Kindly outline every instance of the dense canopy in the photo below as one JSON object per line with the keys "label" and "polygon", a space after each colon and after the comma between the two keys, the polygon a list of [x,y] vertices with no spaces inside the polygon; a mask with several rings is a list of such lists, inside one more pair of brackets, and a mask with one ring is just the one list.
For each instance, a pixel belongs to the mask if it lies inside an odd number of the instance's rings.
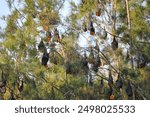
{"label": "dense canopy", "polygon": [[[10,10],[10,15],[1,17],[7,24],[6,28],[0,30],[0,99],[9,100],[26,100],[30,99],[35,100],[58,100],[62,99],[67,100],[73,99],[78,100],[109,100],[123,100],[128,99],[132,100],[150,99],[150,28],[150,0],[72,0],[69,2],[65,0],[7,0],[8,6]],[[70,5],[70,7],[66,7],[66,3]]]}

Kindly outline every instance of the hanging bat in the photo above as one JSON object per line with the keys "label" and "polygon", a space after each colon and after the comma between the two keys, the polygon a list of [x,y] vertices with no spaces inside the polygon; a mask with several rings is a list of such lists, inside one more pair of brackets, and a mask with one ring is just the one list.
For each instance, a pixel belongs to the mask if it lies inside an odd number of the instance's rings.
{"label": "hanging bat", "polygon": [[49,59],[49,54],[46,52],[43,53],[42,62],[42,66],[43,64],[46,68],[47,67],[47,63]]}
{"label": "hanging bat", "polygon": [[115,50],[118,48],[118,43],[115,36],[114,36],[113,40],[111,44],[112,45],[112,49]]}

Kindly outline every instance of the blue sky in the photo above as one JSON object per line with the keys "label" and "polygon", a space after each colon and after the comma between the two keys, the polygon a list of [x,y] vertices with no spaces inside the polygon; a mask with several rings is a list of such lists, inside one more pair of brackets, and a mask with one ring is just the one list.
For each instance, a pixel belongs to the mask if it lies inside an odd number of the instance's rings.
{"label": "blue sky", "polygon": [[[4,15],[8,15],[9,13],[9,9],[7,5],[6,0],[0,0],[0,17]],[[68,11],[69,6],[70,8],[69,1],[73,1],[71,0],[66,0],[65,4],[63,5],[65,5],[63,11],[62,9],[62,14],[64,17],[68,15],[69,12]],[[6,23],[4,21],[0,20],[0,25],[3,29],[6,25]],[[77,3],[79,3],[80,0],[72,0],[75,1]]]}
{"label": "blue sky", "polygon": [[[0,0],[0,17],[4,15],[8,15],[9,13],[9,9],[7,5],[6,0]],[[3,29],[6,25],[6,23],[4,21],[0,20],[0,25]]]}
{"label": "blue sky", "polygon": [[[64,18],[65,17],[69,15],[69,11],[71,10],[69,10],[71,6],[69,4],[70,1],[75,1],[76,5],[77,4],[81,1],[79,0],[66,0],[66,1],[62,10],[61,9],[61,14]],[[10,13],[9,10],[8,6],[6,2],[6,0],[0,0],[0,17],[4,15],[8,15]],[[84,43],[87,42],[84,37],[80,35],[80,42],[79,42],[81,47],[82,45],[83,47],[88,45],[86,44],[88,43]],[[1,20],[0,21],[0,27],[5,28],[6,25],[5,21]],[[87,35],[83,34],[83,35],[87,37]]]}

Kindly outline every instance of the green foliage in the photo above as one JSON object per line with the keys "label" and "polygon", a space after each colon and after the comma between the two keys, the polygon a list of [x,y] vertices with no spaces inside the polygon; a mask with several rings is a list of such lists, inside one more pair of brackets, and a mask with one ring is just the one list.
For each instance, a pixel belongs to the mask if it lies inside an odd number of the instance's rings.
{"label": "green foliage", "polygon": [[[60,10],[63,6],[63,0],[30,0],[18,1],[18,4],[25,4],[19,9],[12,0],[8,0],[8,5],[11,10],[11,14],[7,18],[7,25],[4,32],[0,32],[0,37],[4,39],[0,43],[0,47],[3,47],[0,51],[0,83],[6,80],[6,85],[2,87],[6,87],[6,92],[0,94],[4,99],[13,99],[11,98],[27,100],[32,99],[54,100],[67,99],[73,99],[78,100],[82,99],[87,100],[91,99],[95,100],[100,99],[150,99],[150,95],[149,88],[150,78],[149,74],[150,70],[150,48],[149,43],[150,31],[149,24],[147,20],[150,10],[150,2],[147,0],[145,5],[143,5],[144,0],[136,0],[129,1],[129,15],[125,1],[116,0],[112,1],[106,0],[101,0],[101,4],[96,1],[98,0],[87,0],[83,1],[79,4],[75,4],[75,2],[71,2],[71,13],[62,24],[60,13]],[[87,41],[89,40],[87,48],[80,48],[78,44],[78,38],[80,34]],[[132,97],[127,96],[126,90],[128,85],[129,80],[133,89],[135,89]],[[50,56],[46,66],[41,64],[42,56],[44,52]],[[91,21],[93,22],[96,33],[88,37]],[[119,46],[114,51],[111,44],[114,36],[119,44]],[[122,88],[118,88],[116,81],[119,75],[120,75],[123,84]],[[109,80],[108,72],[111,72],[114,81],[112,85],[108,85],[108,78]],[[43,41],[43,43],[46,48],[41,52],[38,48],[39,41]],[[19,91],[18,86],[18,82],[23,79],[23,91]],[[64,26],[68,29],[63,28],[66,32],[61,36],[62,32],[58,30],[60,26]],[[98,54],[101,61],[101,65],[97,65],[95,61]],[[98,47],[95,47],[91,44],[90,39],[97,43]],[[105,39],[101,39],[104,30],[107,35]],[[95,16],[98,9],[101,11],[100,16]],[[46,34],[49,30],[53,34],[48,36]],[[127,49],[129,52],[129,57],[124,53]],[[88,29],[83,33],[84,27]],[[93,65],[98,71],[94,70]],[[104,83],[100,82],[103,78]],[[129,29],[129,22],[131,27]],[[89,56],[93,54],[92,58]],[[57,28],[58,32],[55,32]],[[94,50],[91,52],[91,48]],[[104,91],[100,90],[104,89]]]}

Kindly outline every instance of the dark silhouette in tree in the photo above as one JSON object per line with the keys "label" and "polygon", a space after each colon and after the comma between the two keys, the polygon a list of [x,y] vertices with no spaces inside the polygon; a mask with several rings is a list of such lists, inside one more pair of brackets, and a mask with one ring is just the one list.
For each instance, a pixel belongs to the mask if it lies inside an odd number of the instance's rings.
{"label": "dark silhouette in tree", "polygon": [[45,52],[43,53],[42,62],[42,66],[43,64],[46,68],[47,67],[47,63],[49,59],[49,53]]}
{"label": "dark silhouette in tree", "polygon": [[133,92],[130,80],[128,80],[127,87],[126,88],[126,92],[128,96],[129,99],[132,98],[133,94]]}
{"label": "dark silhouette in tree", "polygon": [[90,27],[90,34],[93,35],[95,34],[95,28],[93,26],[93,22],[91,22]]}
{"label": "dark silhouette in tree", "polygon": [[114,50],[116,50],[118,47],[118,43],[115,36],[113,38],[112,44],[111,42],[112,48]]}
{"label": "dark silhouette in tree", "polygon": [[111,72],[109,70],[109,76],[108,83],[109,87],[112,87],[113,83],[113,78]]}
{"label": "dark silhouette in tree", "polygon": [[116,81],[116,85],[118,89],[122,88],[123,86],[123,82],[120,76],[120,73],[119,73]]}

